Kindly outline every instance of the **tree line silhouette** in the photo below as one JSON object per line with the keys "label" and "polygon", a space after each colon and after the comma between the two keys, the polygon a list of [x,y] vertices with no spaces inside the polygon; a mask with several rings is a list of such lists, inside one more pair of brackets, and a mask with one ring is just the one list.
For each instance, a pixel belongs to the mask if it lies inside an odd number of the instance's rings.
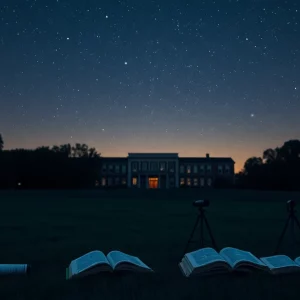
{"label": "tree line silhouette", "polygon": [[91,188],[95,186],[96,180],[99,180],[100,160],[100,155],[95,148],[89,148],[88,145],[78,143],[73,146],[66,144],[58,146],[48,147],[39,147],[33,150],[21,149],[7,150],[3,150],[4,143],[0,134],[0,188],[18,189],[53,189],[68,188],[72,189],[77,188]]}
{"label": "tree line silhouette", "polygon": [[243,170],[236,175],[236,186],[243,188],[259,189],[280,190],[300,190],[300,140],[288,140],[280,147],[266,149],[263,153],[262,157],[251,157],[245,162]]}
{"label": "tree line silhouette", "polygon": [[[32,150],[22,149],[4,150],[4,142],[0,133],[0,188],[10,188],[8,189],[23,188],[34,189],[39,188],[43,189],[66,188],[94,188],[96,183],[100,181],[101,159],[101,155],[97,152],[95,148],[89,148],[88,145],[77,143],[73,146],[69,144],[65,144],[58,146],[47,147],[43,146]],[[235,186],[239,188],[256,189],[291,190],[300,190],[300,140],[289,140],[284,143],[282,147],[278,147],[274,149],[269,148],[264,151],[262,157],[251,157],[245,162],[243,170],[236,175],[236,181]]]}

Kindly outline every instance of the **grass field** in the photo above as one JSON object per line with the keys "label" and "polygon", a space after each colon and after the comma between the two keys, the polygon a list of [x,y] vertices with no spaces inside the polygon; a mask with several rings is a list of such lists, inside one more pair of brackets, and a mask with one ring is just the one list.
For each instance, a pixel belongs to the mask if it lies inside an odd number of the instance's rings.
{"label": "grass field", "polygon": [[[124,191],[0,191],[0,222],[1,234],[0,243],[1,263],[31,263],[33,268],[30,278],[0,278],[0,299],[44,299],[119,299],[187,299],[299,299],[300,291],[300,275],[273,276],[263,273],[255,273],[245,276],[230,274],[204,278],[184,278],[177,266],[197,216],[197,212],[191,202],[196,199],[207,198],[211,200],[211,204],[207,211],[207,216],[219,248],[231,246],[250,251],[257,256],[272,255],[286,218],[285,201],[300,198],[300,193],[219,190],[211,191],[196,190],[152,191],[122,190]],[[106,253],[115,249],[137,256],[157,272],[153,274],[139,275],[133,274],[107,274],[71,281],[65,281],[65,269],[71,260],[91,250],[100,249]],[[300,246],[291,247],[290,241],[286,240],[282,252],[291,256],[300,256]],[[189,249],[195,250],[196,244]]]}

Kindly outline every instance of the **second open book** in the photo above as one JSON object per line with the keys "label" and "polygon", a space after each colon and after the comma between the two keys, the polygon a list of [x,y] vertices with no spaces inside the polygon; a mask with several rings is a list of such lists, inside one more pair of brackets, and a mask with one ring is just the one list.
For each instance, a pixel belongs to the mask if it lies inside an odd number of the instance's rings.
{"label": "second open book", "polygon": [[66,279],[70,279],[74,277],[82,277],[93,274],[102,272],[123,271],[146,272],[153,272],[151,268],[144,263],[137,257],[126,254],[120,251],[111,251],[105,256],[103,252],[96,250],[88,253],[72,261],[69,266],[66,270]]}
{"label": "second open book", "polygon": [[245,251],[234,248],[228,247],[222,249],[219,253],[211,248],[205,248],[185,254],[182,260],[179,264],[179,267],[183,274],[187,277],[198,274],[202,274],[202,275],[232,271],[250,271],[254,269],[264,270],[273,274],[284,273],[288,273],[296,271],[300,271],[300,256],[294,260],[284,255],[278,255],[267,257],[258,258],[250,252]]}

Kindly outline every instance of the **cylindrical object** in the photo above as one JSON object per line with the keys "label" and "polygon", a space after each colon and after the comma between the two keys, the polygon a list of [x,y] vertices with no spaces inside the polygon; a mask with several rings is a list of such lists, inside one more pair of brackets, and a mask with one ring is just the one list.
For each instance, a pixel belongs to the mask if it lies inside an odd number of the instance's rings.
{"label": "cylindrical object", "polygon": [[30,271],[30,265],[26,264],[0,264],[0,275],[28,275]]}

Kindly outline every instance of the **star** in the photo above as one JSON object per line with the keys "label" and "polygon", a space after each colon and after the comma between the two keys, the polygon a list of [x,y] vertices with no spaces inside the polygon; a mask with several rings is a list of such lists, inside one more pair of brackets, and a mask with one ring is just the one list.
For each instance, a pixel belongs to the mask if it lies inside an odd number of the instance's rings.
{"label": "star", "polygon": [[126,66],[128,64],[126,60],[124,63]]}
{"label": "star", "polygon": [[252,118],[255,117],[255,114],[251,113],[251,115],[250,115]]}

